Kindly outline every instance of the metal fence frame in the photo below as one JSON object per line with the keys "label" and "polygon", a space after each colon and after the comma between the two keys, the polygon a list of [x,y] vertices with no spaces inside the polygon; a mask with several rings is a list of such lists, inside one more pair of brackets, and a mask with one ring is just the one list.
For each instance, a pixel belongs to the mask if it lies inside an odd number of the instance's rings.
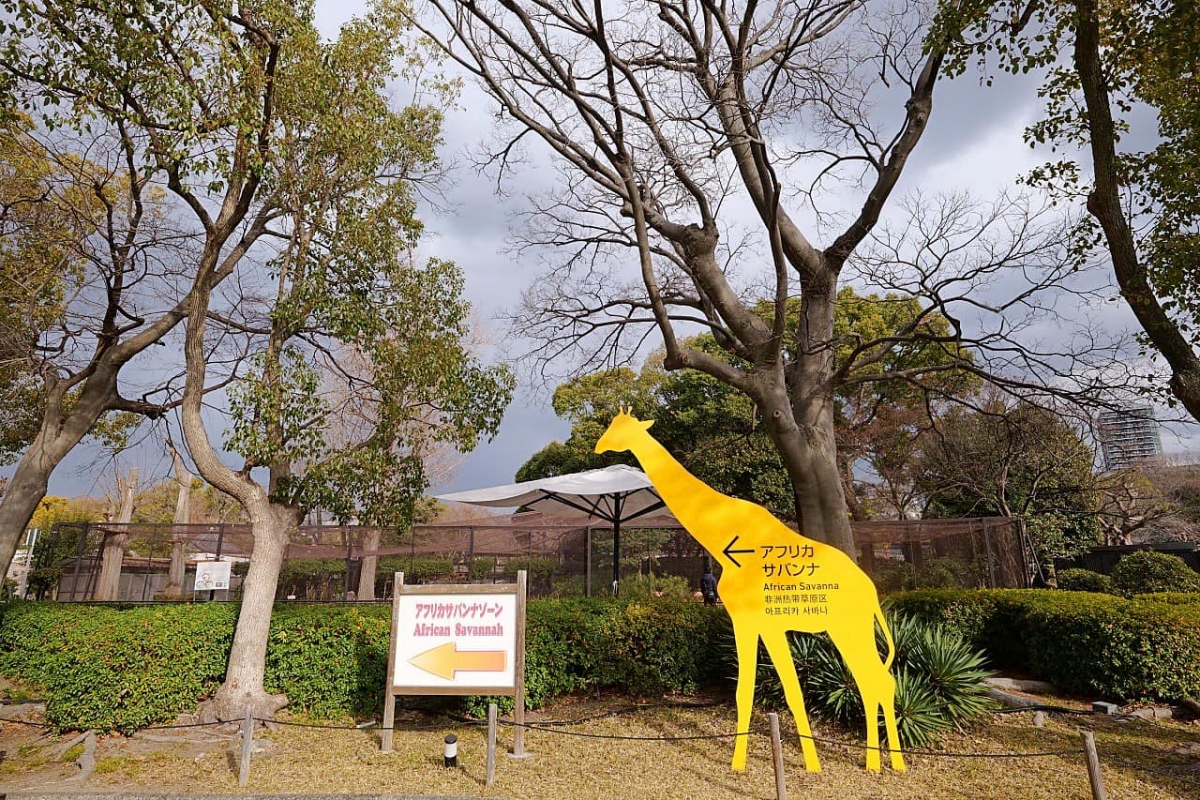
{"label": "metal fence frame", "polygon": [[[517,515],[489,520],[421,525],[406,529],[359,526],[301,526],[286,549],[278,600],[335,601],[381,599],[390,595],[390,572],[405,571],[413,582],[505,582],[516,567],[530,571],[531,594],[608,594],[612,562],[612,528],[551,520],[535,515]],[[161,601],[163,580],[170,561],[184,551],[187,561],[228,560],[236,563],[230,592],[190,592],[169,600],[236,600],[240,584],[239,565],[247,563],[253,547],[250,527],[244,524],[67,523],[55,526],[35,554],[33,570],[48,569],[47,576],[59,575],[51,589],[42,588],[41,597],[66,601],[92,601],[104,546],[116,536],[128,537],[123,561],[120,602]],[[962,587],[1029,587],[1029,550],[1018,521],[1010,518],[859,522],[852,524],[862,567],[886,590],[921,584],[923,575],[949,575]],[[705,565],[718,566],[675,520],[649,519],[622,526],[621,581],[640,576],[639,589],[653,591],[656,578],[680,576],[695,590]],[[369,585],[361,579],[366,569],[375,576]]]}

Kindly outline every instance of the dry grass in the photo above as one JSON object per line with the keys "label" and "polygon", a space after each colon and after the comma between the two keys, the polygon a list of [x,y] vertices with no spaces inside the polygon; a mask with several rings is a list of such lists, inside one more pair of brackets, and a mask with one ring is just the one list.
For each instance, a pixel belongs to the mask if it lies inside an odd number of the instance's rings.
{"label": "dry grass", "polygon": [[[485,789],[485,728],[447,725],[441,730],[396,733],[394,754],[380,753],[378,732],[286,727],[258,734],[265,749],[253,757],[249,789],[259,792],[364,792],[576,800],[734,798],[775,798],[774,780],[764,715],[756,714],[747,772],[729,771],[733,742],[727,738],[668,741],[635,741],[566,735],[565,731],[602,736],[657,737],[726,735],[734,724],[732,707],[670,707],[658,706],[555,730],[529,730],[525,743],[533,758],[516,761],[503,754],[512,746],[512,727],[502,727],[495,786]],[[977,759],[908,754],[909,772],[865,773],[860,749],[819,743],[823,772],[805,773],[794,730],[785,716],[784,748],[789,796],[929,800],[956,798],[1090,798],[1082,755],[1016,759]],[[1103,772],[1110,798],[1200,798],[1200,725],[1171,722],[1120,721],[1099,717],[1051,716],[1045,728],[1033,728],[1028,713],[999,716],[972,732],[947,737],[942,746],[947,753],[1035,752],[1080,749],[1079,731],[1084,725],[1094,730],[1104,764]],[[237,792],[237,738],[218,743],[153,741],[106,736],[96,750],[97,770],[83,786],[93,790],[140,788],[184,792]],[[61,763],[23,768],[13,725],[5,725],[0,738],[11,757],[0,771],[0,791],[35,788],[65,791],[80,784],[49,783],[62,777]],[[551,719],[578,719],[616,708],[616,703],[576,700],[558,704],[540,716]],[[459,770],[442,769],[442,737],[451,730],[459,736]],[[1118,759],[1173,772],[1188,781],[1122,766]],[[816,735],[845,739],[847,732],[822,728]],[[45,739],[37,754],[54,744]]]}

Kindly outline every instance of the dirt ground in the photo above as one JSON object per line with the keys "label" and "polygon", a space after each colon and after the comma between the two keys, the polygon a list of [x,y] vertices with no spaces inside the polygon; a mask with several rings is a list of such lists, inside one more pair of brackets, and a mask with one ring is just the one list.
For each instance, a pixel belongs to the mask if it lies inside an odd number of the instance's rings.
{"label": "dirt ground", "polygon": [[[0,723],[0,792],[148,790],[170,792],[329,792],[400,793],[550,800],[776,798],[766,714],[755,713],[747,772],[731,772],[733,705],[683,700],[638,708],[621,699],[574,698],[529,716],[529,722],[583,721],[528,730],[526,741],[529,759],[509,759],[514,728],[501,726],[495,785],[485,787],[486,728],[408,711],[396,720],[399,726],[431,729],[396,731],[393,754],[380,753],[379,731],[281,725],[257,731],[248,789],[238,789],[239,735],[235,727],[145,731],[134,736],[100,735],[92,746],[78,734],[55,737],[42,728],[11,722]],[[1079,731],[1094,730],[1109,799],[1200,798],[1200,723],[1050,713],[1043,727],[1034,727],[1031,712],[996,714],[988,723],[945,737],[935,754],[907,752],[908,772],[882,772],[866,773],[861,748],[822,742],[817,745],[822,772],[805,772],[794,725],[782,714],[787,789],[790,797],[887,798],[894,800],[940,800],[944,798],[1080,798],[1091,798]],[[443,736],[452,732],[458,736],[458,769],[442,767]],[[853,732],[817,725],[815,736],[841,740],[855,740]],[[1038,753],[1072,751],[1062,755],[1018,757],[967,757],[991,754]],[[36,723],[36,709],[24,714]]]}

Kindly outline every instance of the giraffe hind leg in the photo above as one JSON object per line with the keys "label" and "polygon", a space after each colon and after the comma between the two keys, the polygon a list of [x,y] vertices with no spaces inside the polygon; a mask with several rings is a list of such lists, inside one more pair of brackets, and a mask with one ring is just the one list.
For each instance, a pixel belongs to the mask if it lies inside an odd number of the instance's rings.
{"label": "giraffe hind leg", "polygon": [[894,680],[890,680],[891,692],[882,698],[882,709],[886,730],[892,769],[896,771],[906,771],[906,765],[901,750],[895,711],[895,685]]}
{"label": "giraffe hind leg", "polygon": [[863,704],[866,721],[867,748],[865,761],[867,770],[878,772],[881,768],[881,750],[879,732],[879,713],[882,708],[885,725],[888,725],[888,742],[894,766],[898,755],[898,741],[891,732],[895,725],[894,710],[895,683],[891,675],[883,666],[875,646],[873,627],[864,631],[845,628],[830,631],[830,636],[842,657],[858,688]]}
{"label": "giraffe hind leg", "polygon": [[764,641],[774,666],[783,686],[787,703],[795,718],[806,770],[812,772],[819,772],[821,768],[817,754],[795,665],[785,633],[779,632],[764,636]]}

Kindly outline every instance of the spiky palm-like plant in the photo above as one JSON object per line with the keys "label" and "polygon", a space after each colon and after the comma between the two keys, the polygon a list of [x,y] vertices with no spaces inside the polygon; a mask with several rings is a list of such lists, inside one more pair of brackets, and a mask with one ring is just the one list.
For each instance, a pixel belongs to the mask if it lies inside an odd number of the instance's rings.
{"label": "spiky palm-like plant", "polygon": [[[991,674],[985,667],[983,654],[973,650],[956,634],[917,618],[889,613],[888,620],[896,651],[892,672],[896,679],[895,708],[902,747],[918,747],[934,743],[943,732],[986,714],[992,707],[984,680]],[[823,634],[793,634],[789,640],[808,708],[822,718],[852,727],[861,726],[865,714],[856,683],[829,638]],[[758,666],[757,699],[763,705],[774,708],[786,708],[781,682],[764,652]],[[881,631],[878,637],[881,654],[887,651]]]}

